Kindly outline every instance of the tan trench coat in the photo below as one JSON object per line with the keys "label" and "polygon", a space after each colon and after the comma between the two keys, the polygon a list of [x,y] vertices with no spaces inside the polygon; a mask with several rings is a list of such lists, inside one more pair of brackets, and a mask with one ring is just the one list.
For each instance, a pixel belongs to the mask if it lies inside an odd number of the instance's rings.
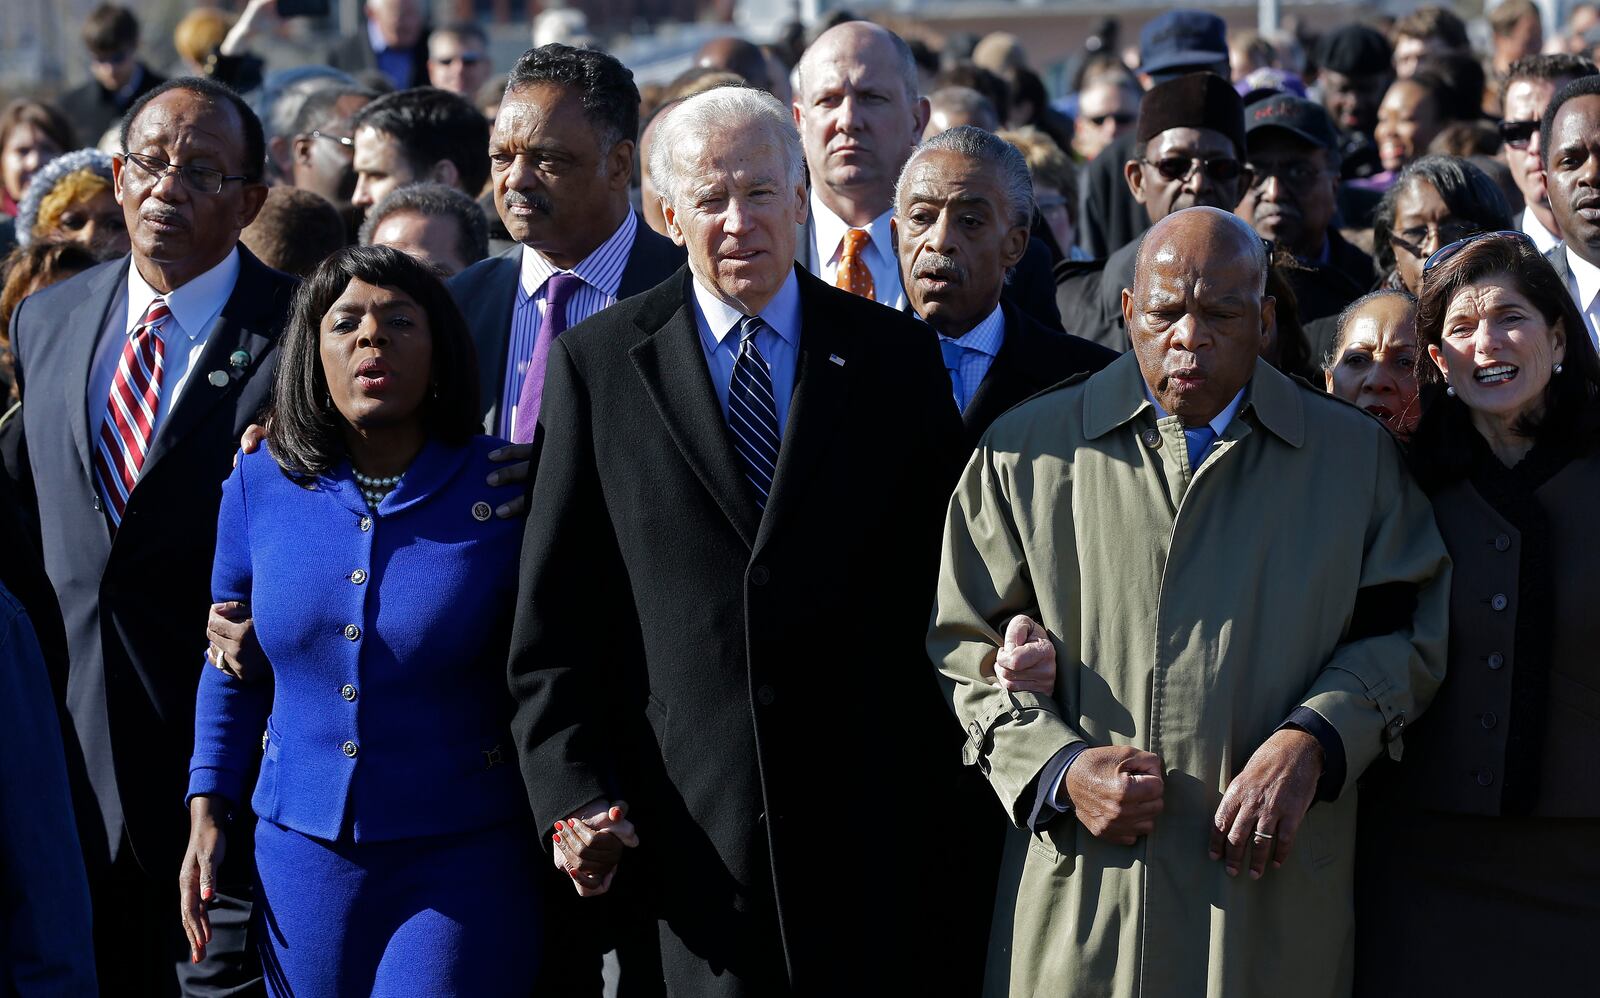
{"label": "tan trench coat", "polygon": [[[1072,742],[1134,746],[1162,757],[1166,805],[1153,833],[1130,848],[1097,840],[1070,816],[1055,819],[1041,836],[1015,830],[1006,847],[985,988],[990,995],[1191,998],[1198,996],[1348,996],[1353,972],[1352,881],[1356,778],[1382,750],[1399,758],[1403,723],[1419,715],[1443,677],[1449,562],[1426,499],[1410,480],[1393,440],[1370,416],[1259,366],[1237,415],[1196,475],[1190,471],[1180,420],[1156,417],[1131,352],[1098,374],[1027,402],[996,421],[975,452],[951,501],[930,648],[968,738],[966,760],[981,767],[1020,830],[1034,805],[1036,776],[1058,750]],[[1225,788],[1263,742],[1298,704],[1317,710],[1341,735],[1348,762],[1344,793],[1311,809],[1289,861],[1260,880],[1232,879],[1207,854],[1210,822]],[[1054,698],[1007,694],[993,684],[993,659],[1005,621],[1022,611],[1041,618],[1056,646],[1059,674]],[[1382,634],[1357,618],[1358,591],[1394,584],[1418,595],[1414,618]]]}

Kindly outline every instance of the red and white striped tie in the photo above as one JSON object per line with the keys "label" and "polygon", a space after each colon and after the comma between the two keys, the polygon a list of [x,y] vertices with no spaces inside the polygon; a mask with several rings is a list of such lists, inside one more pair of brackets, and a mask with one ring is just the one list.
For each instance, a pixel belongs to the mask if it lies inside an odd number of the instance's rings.
{"label": "red and white striped tie", "polygon": [[151,303],[126,343],[113,379],[105,415],[97,441],[95,465],[101,491],[114,525],[120,525],[129,497],[139,477],[154,433],[164,369],[164,346],[157,329],[171,314],[164,299],[158,296]]}

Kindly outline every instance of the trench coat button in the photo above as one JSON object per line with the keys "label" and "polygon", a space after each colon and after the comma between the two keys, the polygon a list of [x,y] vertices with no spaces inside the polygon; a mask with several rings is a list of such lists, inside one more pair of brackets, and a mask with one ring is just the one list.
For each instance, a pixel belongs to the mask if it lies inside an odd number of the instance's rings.
{"label": "trench coat button", "polygon": [[1507,551],[1511,545],[1511,541],[1508,535],[1504,533],[1500,533],[1493,539],[1493,544],[1496,551],[1503,552]]}
{"label": "trench coat button", "polygon": [[757,699],[760,704],[764,706],[770,706],[774,701],[776,697],[775,691],[769,685],[761,685],[757,691]]}
{"label": "trench coat button", "polygon": [[1508,605],[1508,598],[1503,594],[1495,594],[1492,598],[1490,602],[1492,609],[1496,611],[1504,611]]}
{"label": "trench coat button", "polygon": [[361,569],[356,569],[350,574],[349,579],[353,584],[360,585],[366,581],[367,577],[367,573]]}
{"label": "trench coat button", "polygon": [[349,758],[355,758],[358,753],[358,747],[354,741],[346,740],[341,747],[344,755]]}
{"label": "trench coat button", "polygon": [[1141,442],[1149,449],[1154,450],[1159,448],[1162,443],[1162,438],[1159,430],[1152,428],[1144,430],[1141,434]]}
{"label": "trench coat button", "polygon": [[1497,670],[1503,667],[1505,659],[1501,653],[1496,652],[1490,654],[1487,659],[1488,668],[1492,670]]}
{"label": "trench coat button", "polygon": [[750,569],[749,577],[752,584],[756,586],[763,586],[767,584],[770,579],[770,572],[764,565],[756,565]]}
{"label": "trench coat button", "polygon": [[344,700],[348,702],[354,702],[357,698],[358,692],[356,687],[352,684],[345,684],[341,690],[341,695]]}
{"label": "trench coat button", "polygon": [[1491,769],[1485,767],[1478,770],[1476,774],[1476,781],[1480,786],[1487,787],[1491,785],[1494,781],[1494,775]]}
{"label": "trench coat button", "polygon": [[1492,711],[1487,711],[1480,715],[1480,723],[1484,729],[1492,729],[1496,726],[1498,719],[1496,713]]}
{"label": "trench coat button", "polygon": [[372,520],[370,516],[364,515],[360,517],[358,523],[359,529],[364,532],[369,531],[372,525]]}
{"label": "trench coat button", "polygon": [[346,638],[351,641],[356,641],[361,636],[361,630],[356,624],[348,624],[343,628],[343,633]]}

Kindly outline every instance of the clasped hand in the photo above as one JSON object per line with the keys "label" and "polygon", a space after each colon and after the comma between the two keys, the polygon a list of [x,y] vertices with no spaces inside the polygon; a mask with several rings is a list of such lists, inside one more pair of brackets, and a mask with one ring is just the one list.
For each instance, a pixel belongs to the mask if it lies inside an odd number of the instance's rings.
{"label": "clasped hand", "polygon": [[553,860],[556,866],[568,873],[578,894],[585,897],[602,895],[609,890],[625,848],[636,848],[640,842],[633,823],[626,819],[628,805],[620,800],[614,804],[597,798],[564,820],[555,822],[553,835]]}

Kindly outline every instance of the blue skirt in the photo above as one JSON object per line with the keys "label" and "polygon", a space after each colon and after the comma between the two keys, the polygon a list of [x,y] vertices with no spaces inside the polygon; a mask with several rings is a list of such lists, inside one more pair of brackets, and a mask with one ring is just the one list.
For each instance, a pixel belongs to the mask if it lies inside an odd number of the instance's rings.
{"label": "blue skirt", "polygon": [[539,966],[542,931],[532,826],[519,823],[453,835],[375,843],[331,842],[312,838],[263,819],[258,821],[255,844],[260,889],[256,901],[256,938],[268,992],[276,998],[343,998],[347,996],[456,996],[524,998],[530,993]]}

